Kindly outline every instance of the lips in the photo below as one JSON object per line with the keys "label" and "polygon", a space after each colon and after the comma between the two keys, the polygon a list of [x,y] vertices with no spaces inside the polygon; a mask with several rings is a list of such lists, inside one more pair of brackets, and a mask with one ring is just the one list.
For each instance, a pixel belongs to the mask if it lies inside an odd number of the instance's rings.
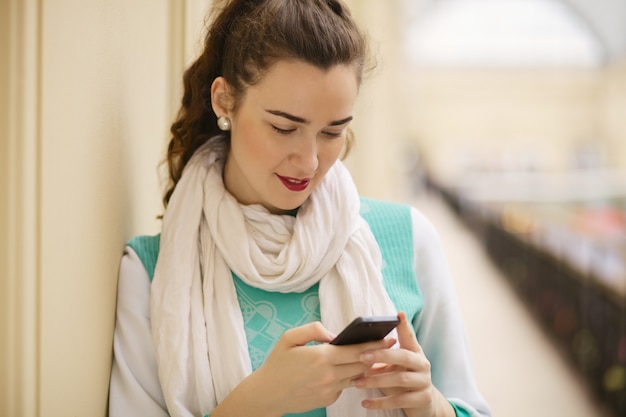
{"label": "lips", "polygon": [[291,191],[298,192],[303,191],[307,188],[311,181],[310,179],[301,179],[281,176],[277,174],[276,175],[285,187]]}

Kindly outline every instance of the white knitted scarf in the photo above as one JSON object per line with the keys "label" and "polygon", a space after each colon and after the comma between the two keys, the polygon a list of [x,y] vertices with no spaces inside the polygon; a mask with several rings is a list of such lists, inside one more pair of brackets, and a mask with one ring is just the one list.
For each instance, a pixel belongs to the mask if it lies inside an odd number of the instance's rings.
{"label": "white knitted scarf", "polygon": [[[171,198],[163,220],[160,251],[151,290],[151,319],[160,380],[169,413],[174,417],[197,417],[210,412],[252,371],[242,315],[238,302],[231,271],[249,285],[273,292],[303,292],[319,281],[321,321],[330,331],[337,333],[357,315],[392,315],[396,312],[382,284],[380,251],[367,223],[359,216],[360,200],[350,175],[341,162],[337,161],[295,216],[271,214],[260,205],[243,206],[224,188],[222,176],[223,163],[211,149],[210,141],[198,150],[189,162]],[[389,415],[365,410],[360,405],[360,400],[375,393],[349,388],[326,410],[329,417]]]}

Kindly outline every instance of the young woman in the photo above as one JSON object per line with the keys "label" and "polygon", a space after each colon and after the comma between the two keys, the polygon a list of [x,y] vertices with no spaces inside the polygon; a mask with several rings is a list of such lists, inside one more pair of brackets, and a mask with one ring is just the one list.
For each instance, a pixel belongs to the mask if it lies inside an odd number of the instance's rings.
{"label": "young woman", "polygon": [[[349,147],[354,105],[367,63],[367,45],[345,6],[338,0],[235,0],[223,2],[214,11],[202,54],[185,73],[183,101],[167,152],[171,184],[164,197],[166,206],[161,235],[132,239],[121,262],[110,396],[110,416],[279,416],[296,413],[308,416],[489,416],[489,411],[474,383],[462,324],[438,237],[428,222],[413,207],[359,198],[352,179],[339,158]],[[328,342],[353,318],[373,315],[398,315],[401,321],[395,335],[379,341],[339,347]]]}

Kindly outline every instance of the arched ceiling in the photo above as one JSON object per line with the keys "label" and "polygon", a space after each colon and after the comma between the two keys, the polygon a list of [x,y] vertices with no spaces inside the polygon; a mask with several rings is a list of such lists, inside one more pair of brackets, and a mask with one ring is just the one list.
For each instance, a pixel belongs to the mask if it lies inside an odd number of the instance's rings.
{"label": "arched ceiling", "polygon": [[[602,44],[603,54],[603,62],[608,63],[626,59],[626,0],[558,0],[570,9],[588,26],[589,30],[598,41]],[[411,11],[411,15],[419,14],[428,10],[428,8],[437,2],[441,2],[446,0],[405,0],[405,4]]]}
{"label": "arched ceiling", "polygon": [[583,19],[588,23],[591,29],[604,44],[608,55],[607,60],[612,61],[626,58],[626,0],[560,0],[570,6]]}

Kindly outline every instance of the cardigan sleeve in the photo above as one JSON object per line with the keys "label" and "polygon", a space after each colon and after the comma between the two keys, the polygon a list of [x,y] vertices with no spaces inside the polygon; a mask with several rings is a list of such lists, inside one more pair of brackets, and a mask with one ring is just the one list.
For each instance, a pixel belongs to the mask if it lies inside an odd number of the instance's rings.
{"label": "cardigan sleeve", "polygon": [[138,416],[163,417],[169,416],[158,379],[156,358],[151,335],[150,314],[150,280],[140,259],[130,247],[126,247],[125,253],[121,261],[119,273],[117,301],[116,322],[114,334],[114,353],[109,396],[109,417]]}
{"label": "cardigan sleeve", "polygon": [[[424,297],[424,307],[414,323],[418,339],[432,366],[433,383],[453,405],[460,416],[465,410],[473,417],[485,417],[491,415],[487,405],[477,388],[472,372],[469,351],[461,316],[443,251],[437,233],[427,219],[415,209],[411,209],[415,255],[414,260],[418,283]],[[109,417],[144,415],[160,417],[169,417],[158,378],[156,358],[152,341],[150,319],[150,279],[141,261],[132,248],[127,247],[121,262],[118,283],[117,315],[114,337],[114,354],[109,397]]]}
{"label": "cardigan sleeve", "polygon": [[431,223],[416,209],[412,207],[411,212],[415,255],[414,260],[417,279],[424,301],[424,308],[413,322],[418,340],[431,364],[433,384],[453,405],[458,415],[469,415],[473,417],[485,417],[491,415],[488,405],[478,389],[473,373],[468,343],[460,310],[440,238]]}

